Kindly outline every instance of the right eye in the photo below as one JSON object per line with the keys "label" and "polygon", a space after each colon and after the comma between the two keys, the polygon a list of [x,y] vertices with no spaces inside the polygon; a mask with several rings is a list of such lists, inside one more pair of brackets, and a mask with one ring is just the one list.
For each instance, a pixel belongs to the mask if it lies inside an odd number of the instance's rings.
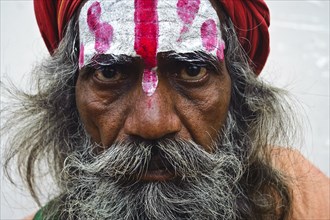
{"label": "right eye", "polygon": [[99,67],[95,70],[94,75],[98,80],[105,82],[115,82],[121,80],[125,78],[125,75],[118,70],[119,69],[114,66],[111,65],[107,66],[103,66]]}
{"label": "right eye", "polygon": [[194,65],[188,65],[182,69],[178,75],[179,78],[188,81],[197,81],[203,79],[207,74],[207,70],[205,67]]}

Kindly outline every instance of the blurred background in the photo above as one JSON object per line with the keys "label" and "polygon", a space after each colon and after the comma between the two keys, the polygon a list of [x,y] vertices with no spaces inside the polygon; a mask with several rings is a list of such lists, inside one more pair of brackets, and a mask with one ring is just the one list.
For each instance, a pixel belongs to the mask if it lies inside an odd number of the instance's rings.
{"label": "blurred background", "polygon": [[[271,53],[267,64],[261,75],[263,79],[279,87],[289,90],[295,97],[302,108],[300,112],[304,121],[304,132],[303,139],[299,141],[297,146],[308,159],[329,176],[329,39],[329,0],[316,1],[300,0],[267,0],[271,13],[271,25],[270,29],[271,41]],[[8,76],[18,87],[29,88],[29,73],[37,61],[48,55],[35,21],[32,0],[1,0],[1,81]],[[38,208],[20,182],[17,187],[12,186],[4,177],[2,167],[3,161],[1,157],[1,200],[0,219],[19,219],[36,211]],[[53,187],[45,185],[45,192]],[[5,146],[1,145],[1,156]]]}

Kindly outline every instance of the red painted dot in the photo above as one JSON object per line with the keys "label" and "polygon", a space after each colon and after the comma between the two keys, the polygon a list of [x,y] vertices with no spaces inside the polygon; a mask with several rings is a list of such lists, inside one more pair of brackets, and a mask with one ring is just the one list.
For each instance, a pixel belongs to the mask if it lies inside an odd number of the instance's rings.
{"label": "red painted dot", "polygon": [[102,11],[101,6],[99,2],[94,2],[90,7],[88,10],[87,15],[87,22],[90,29],[94,34],[95,36],[95,47],[94,45],[95,50],[99,53],[103,53],[107,51],[110,47],[111,41],[112,43],[113,33],[113,29],[111,25],[105,22],[101,22],[100,20],[101,12]]}
{"label": "red painted dot", "polygon": [[177,13],[179,17],[183,22],[183,27],[180,32],[180,36],[178,40],[176,41],[180,42],[183,34],[189,31],[189,28],[188,28],[193,22],[197,14],[200,7],[200,0],[178,0],[177,5]]}
{"label": "red painted dot", "polygon": [[99,2],[94,2],[89,8],[87,14],[87,22],[90,29],[90,30],[95,31],[97,30],[99,23],[99,21],[101,13],[101,7]]}
{"label": "red painted dot", "polygon": [[213,19],[209,19],[202,24],[201,29],[201,33],[202,43],[205,49],[209,52],[214,50],[217,46],[218,41],[217,38],[217,29],[215,21]]}
{"label": "red painted dot", "polygon": [[200,5],[200,0],[178,0],[177,5],[177,12],[180,19],[186,24],[191,24],[195,18],[198,12]]}
{"label": "red painted dot", "polygon": [[225,42],[222,40],[220,40],[217,47],[217,56],[219,60],[223,60],[224,58]]}
{"label": "red painted dot", "polygon": [[80,46],[79,59],[79,68],[82,68],[84,65],[84,46],[81,42]]}

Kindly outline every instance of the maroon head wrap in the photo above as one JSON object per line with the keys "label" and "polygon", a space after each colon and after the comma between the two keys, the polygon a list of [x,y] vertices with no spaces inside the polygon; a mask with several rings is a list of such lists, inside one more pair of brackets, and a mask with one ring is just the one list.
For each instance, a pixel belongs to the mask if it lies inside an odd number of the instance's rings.
{"label": "maroon head wrap", "polygon": [[[264,0],[219,0],[225,12],[231,19],[234,25],[240,42],[246,53],[249,57],[253,68],[258,75],[260,73],[266,62],[269,52],[269,34],[268,29],[270,22],[270,17],[268,8]],[[66,25],[80,5],[85,0],[34,0],[34,5],[35,13],[38,25],[43,38],[50,53],[53,54],[54,50],[58,47],[59,43],[63,37]]]}
{"label": "maroon head wrap", "polygon": [[270,48],[269,35],[268,28],[270,24],[270,16],[268,8],[264,0],[219,0],[225,12],[231,19],[234,25],[240,42],[245,51],[250,58],[252,63],[251,64],[256,73],[259,74],[264,66],[268,57]]}

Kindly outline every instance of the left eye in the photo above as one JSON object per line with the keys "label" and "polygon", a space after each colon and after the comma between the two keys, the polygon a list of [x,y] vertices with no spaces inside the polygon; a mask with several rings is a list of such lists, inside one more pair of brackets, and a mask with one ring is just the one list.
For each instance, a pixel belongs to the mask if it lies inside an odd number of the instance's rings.
{"label": "left eye", "polygon": [[178,76],[181,79],[186,80],[190,81],[189,80],[193,81],[195,80],[199,80],[203,78],[207,75],[207,69],[204,67],[196,65],[189,65],[183,68],[182,68]]}
{"label": "left eye", "polygon": [[124,74],[121,73],[116,67],[110,66],[104,66],[106,67],[101,67],[96,69],[94,73],[94,75],[97,79],[101,81],[108,82],[120,80],[124,78]]}

